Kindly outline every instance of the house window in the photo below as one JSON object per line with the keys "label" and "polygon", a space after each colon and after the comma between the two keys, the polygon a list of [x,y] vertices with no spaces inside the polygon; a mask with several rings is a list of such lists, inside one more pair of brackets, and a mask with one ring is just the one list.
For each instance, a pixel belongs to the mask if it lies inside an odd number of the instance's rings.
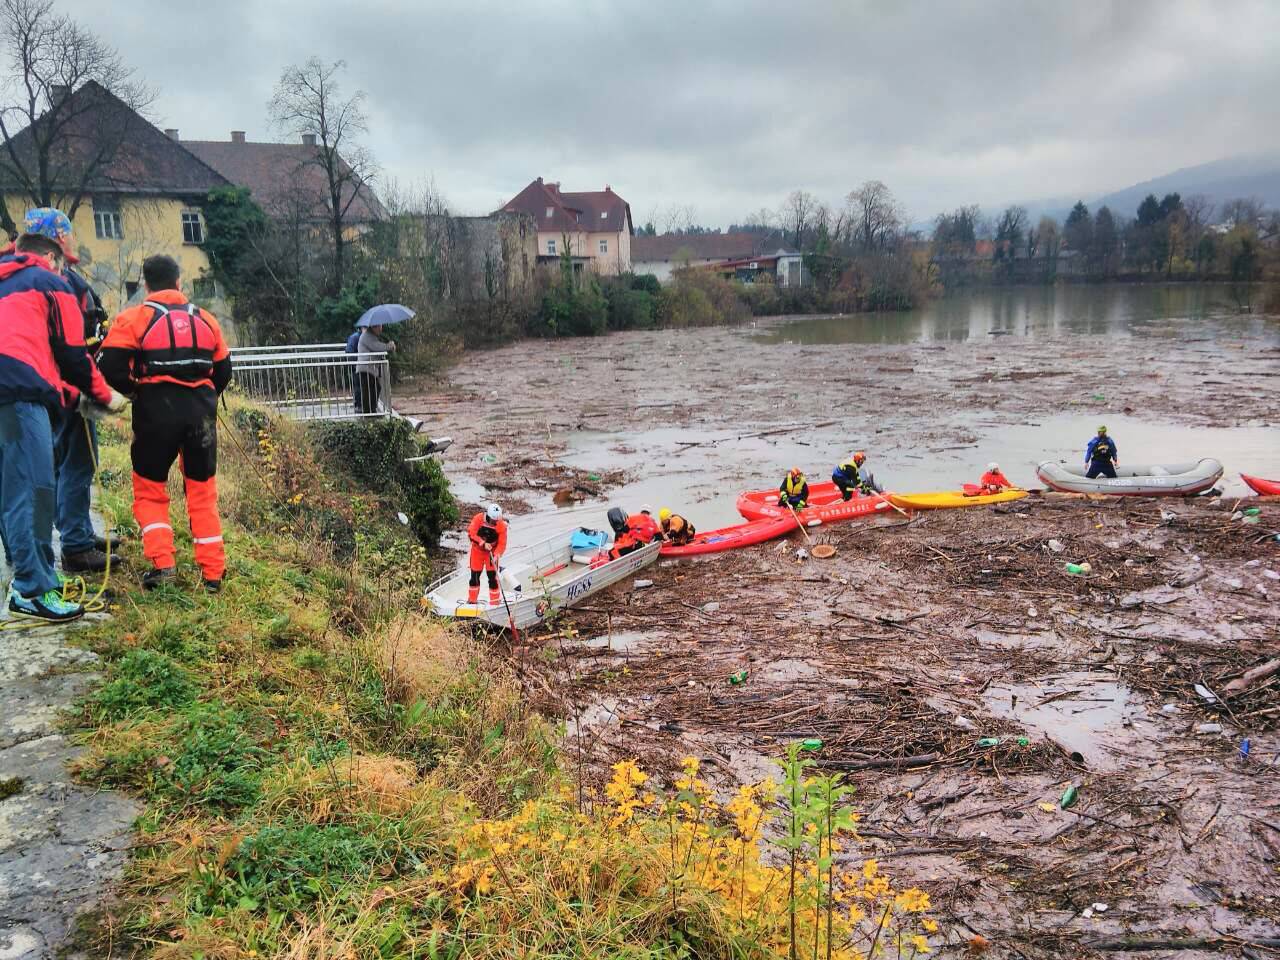
{"label": "house window", "polygon": [[556,240],[547,240],[547,255],[556,255]]}
{"label": "house window", "polygon": [[203,244],[204,237],[202,220],[199,211],[183,211],[181,215],[183,242],[187,244]]}
{"label": "house window", "polygon": [[601,214],[601,219],[607,219],[608,215],[608,211],[602,211]]}
{"label": "house window", "polygon": [[608,253],[608,239],[599,239],[599,253],[603,255]]}
{"label": "house window", "polygon": [[137,294],[139,287],[139,281],[126,281],[125,283],[126,301],[131,300]]}
{"label": "house window", "polygon": [[549,220],[553,217],[554,209],[553,207],[547,207],[545,210],[545,218]]}
{"label": "house window", "polygon": [[95,234],[98,239],[106,239],[119,240],[123,239],[122,222],[121,214],[116,206],[112,202],[94,202],[94,220]]}
{"label": "house window", "polygon": [[199,277],[194,280],[193,287],[193,293],[196,299],[204,301],[212,300],[216,295],[216,288],[213,279],[208,277]]}

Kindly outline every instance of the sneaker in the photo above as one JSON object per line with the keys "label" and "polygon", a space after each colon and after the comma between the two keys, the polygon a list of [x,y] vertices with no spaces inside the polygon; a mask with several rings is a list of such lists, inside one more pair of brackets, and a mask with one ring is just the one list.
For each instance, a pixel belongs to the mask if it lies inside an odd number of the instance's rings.
{"label": "sneaker", "polygon": [[65,601],[59,590],[51,590],[39,596],[30,598],[21,596],[11,589],[8,601],[8,610],[12,615],[54,623],[69,622],[82,617],[86,611],[82,605]]}
{"label": "sneaker", "polygon": [[203,581],[204,588],[208,594],[216,594],[221,592],[222,586],[222,579],[214,579],[204,578]]}
{"label": "sneaker", "polygon": [[172,585],[176,580],[176,568],[172,567],[165,568],[155,568],[147,572],[142,578],[142,587],[146,590],[153,590],[165,585]]}
{"label": "sneaker", "polygon": [[[109,548],[113,553],[119,549],[122,545],[122,541],[120,537],[112,535],[107,538],[95,535],[94,538],[94,549],[105,553]],[[112,561],[115,562],[114,556]]]}
{"label": "sneaker", "polygon": [[[106,570],[108,562],[108,554],[96,548],[71,553],[63,552],[61,556],[63,570],[73,573],[102,572]],[[110,563],[117,564],[121,559],[113,554],[110,558]]]}

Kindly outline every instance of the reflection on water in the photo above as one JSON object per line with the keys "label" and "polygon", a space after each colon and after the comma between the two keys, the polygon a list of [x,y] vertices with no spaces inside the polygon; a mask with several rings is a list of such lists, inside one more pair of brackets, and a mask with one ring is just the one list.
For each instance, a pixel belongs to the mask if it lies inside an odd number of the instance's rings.
{"label": "reflection on water", "polygon": [[[962,340],[1006,336],[1046,336],[1062,334],[1107,334],[1115,336],[1172,336],[1266,334],[1268,321],[1257,315],[1239,313],[1230,284],[1145,284],[1079,285],[998,288],[962,292],[931,302],[917,310],[898,313],[870,313],[798,319],[763,331],[754,339],[764,343],[793,342],[805,344],[863,343],[882,344]],[[1269,328],[1280,341],[1280,328],[1272,321]]]}

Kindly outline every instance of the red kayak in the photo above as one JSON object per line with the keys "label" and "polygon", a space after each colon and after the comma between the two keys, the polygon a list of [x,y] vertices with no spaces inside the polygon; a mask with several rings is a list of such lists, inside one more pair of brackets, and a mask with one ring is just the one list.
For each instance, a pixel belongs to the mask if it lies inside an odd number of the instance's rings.
{"label": "red kayak", "polygon": [[715,553],[755,545],[781,536],[796,528],[795,518],[789,515],[785,517],[758,519],[711,531],[697,534],[690,543],[683,545],[664,544],[658,553],[663,557],[679,557]]}
{"label": "red kayak", "polygon": [[1261,495],[1280,495],[1280,481],[1268,480],[1243,474],[1241,476],[1245,483],[1257,493]]}
{"label": "red kayak", "polygon": [[[869,496],[858,494],[845,502],[838,487],[832,482],[810,483],[808,506],[798,512],[800,521],[807,526],[848,521],[884,512],[895,512],[893,506],[886,495],[876,494]],[[778,489],[746,492],[739,496],[736,506],[740,514],[750,520],[790,518],[793,512],[785,505],[778,504]]]}

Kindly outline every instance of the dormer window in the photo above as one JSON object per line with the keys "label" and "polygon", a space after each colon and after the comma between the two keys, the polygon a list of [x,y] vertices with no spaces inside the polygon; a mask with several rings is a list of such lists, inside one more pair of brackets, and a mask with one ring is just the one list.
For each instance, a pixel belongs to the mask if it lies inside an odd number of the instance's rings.
{"label": "dormer window", "polygon": [[549,220],[553,217],[554,212],[554,208],[549,206],[550,207],[546,207],[545,218]]}
{"label": "dormer window", "polygon": [[607,219],[608,215],[608,211],[602,211],[601,214],[601,219]]}

